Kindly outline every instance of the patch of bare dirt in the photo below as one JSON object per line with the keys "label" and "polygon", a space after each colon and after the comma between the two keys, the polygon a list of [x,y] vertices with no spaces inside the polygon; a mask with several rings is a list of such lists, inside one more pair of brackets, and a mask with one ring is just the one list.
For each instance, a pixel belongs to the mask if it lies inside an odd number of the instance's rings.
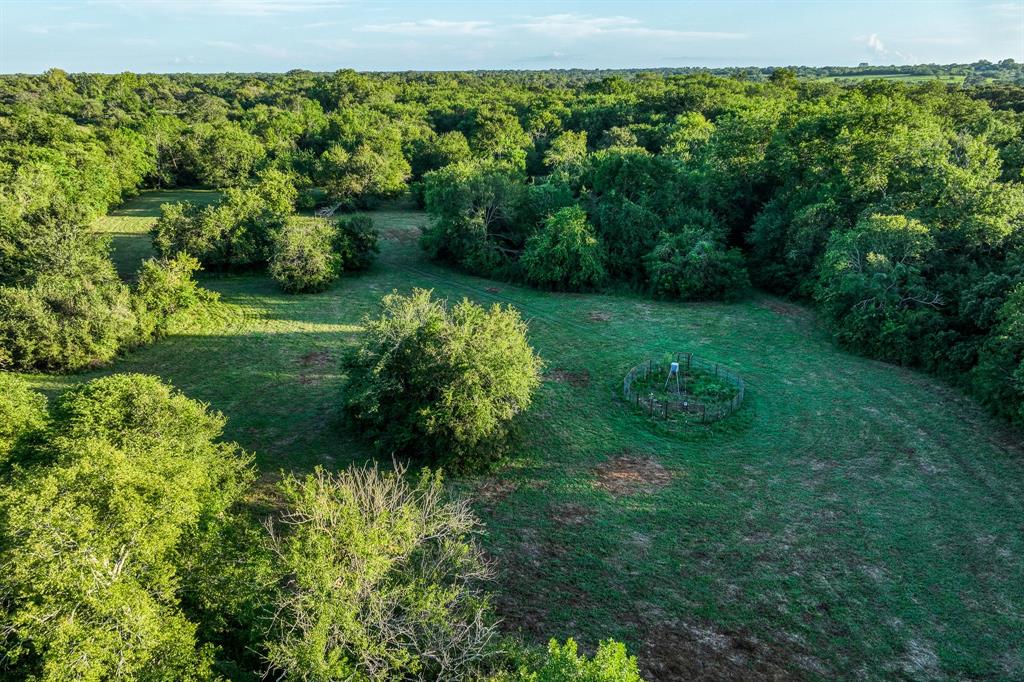
{"label": "patch of bare dirt", "polygon": [[782,316],[794,318],[797,317],[806,317],[807,311],[798,305],[779,300],[771,299],[763,299],[758,303],[761,307]]}
{"label": "patch of bare dirt", "polygon": [[411,229],[407,228],[390,228],[379,231],[380,239],[391,241],[395,241],[401,244],[411,244],[418,241],[420,234],[420,228]]}
{"label": "patch of bare dirt", "polygon": [[298,380],[300,384],[307,385],[320,383],[322,379],[321,372],[319,371],[331,364],[333,357],[328,351],[312,351],[302,356],[298,359],[298,363],[301,369],[299,373]]}
{"label": "patch of bare dirt", "polygon": [[327,351],[315,351],[306,354],[299,359],[299,364],[305,367],[322,367],[328,364],[332,358],[331,354]]}
{"label": "patch of bare dirt", "polygon": [[552,520],[558,524],[564,526],[582,526],[588,522],[593,513],[592,509],[586,505],[575,503],[563,503],[552,506]]}
{"label": "patch of bare dirt", "polygon": [[805,677],[809,673],[817,675],[827,674],[828,670],[818,659],[804,652],[788,651],[783,647],[766,642],[747,631],[718,630],[711,624],[681,621],[656,622],[651,621],[638,624],[643,644],[637,653],[643,677],[650,680],[779,680]]}
{"label": "patch of bare dirt", "polygon": [[645,493],[652,493],[668,485],[674,475],[659,462],[651,457],[628,454],[624,454],[604,462],[595,469],[597,477],[595,485],[616,497]]}
{"label": "patch of bare dirt", "polygon": [[491,479],[484,482],[477,488],[476,493],[477,497],[489,506],[495,505],[503,501],[519,488],[519,484],[515,481],[504,479]]}
{"label": "patch of bare dirt", "polygon": [[611,320],[611,314],[607,312],[601,311],[591,311],[588,315],[588,319],[592,322],[607,322]]}
{"label": "patch of bare dirt", "polygon": [[549,381],[568,384],[577,388],[583,388],[588,386],[590,382],[590,378],[589,371],[585,370],[581,371],[571,371],[560,368],[555,368],[544,373],[544,378]]}

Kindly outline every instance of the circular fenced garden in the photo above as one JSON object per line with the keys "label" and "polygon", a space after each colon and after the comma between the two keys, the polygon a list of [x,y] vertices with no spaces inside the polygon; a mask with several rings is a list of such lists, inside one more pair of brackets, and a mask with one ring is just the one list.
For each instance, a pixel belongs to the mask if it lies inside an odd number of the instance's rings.
{"label": "circular fenced garden", "polygon": [[706,424],[721,420],[739,409],[745,396],[745,383],[739,375],[718,363],[684,352],[678,352],[659,360],[651,359],[630,369],[623,379],[622,398],[637,411],[653,419],[684,424]]}

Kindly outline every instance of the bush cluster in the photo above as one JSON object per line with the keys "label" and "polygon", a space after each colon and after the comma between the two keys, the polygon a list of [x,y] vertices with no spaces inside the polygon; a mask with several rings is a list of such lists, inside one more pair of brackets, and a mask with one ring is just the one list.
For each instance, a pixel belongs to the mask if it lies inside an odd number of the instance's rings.
{"label": "bush cluster", "polygon": [[108,362],[120,351],[162,335],[176,314],[202,301],[212,300],[212,295],[198,287],[192,276],[199,264],[189,256],[181,255],[169,260],[147,260],[140,268],[137,286],[132,290],[120,280],[109,258],[101,251],[82,253],[66,270],[38,274],[30,286],[0,287],[0,369],[73,371]]}
{"label": "bush cluster", "polygon": [[673,193],[679,191],[680,174],[672,161],[637,148],[612,147],[589,155],[577,148],[581,138],[572,137],[572,143],[554,145],[547,160],[556,170],[542,182],[529,183],[514,169],[496,162],[467,161],[428,173],[424,179],[424,201],[432,222],[423,233],[422,244],[429,255],[480,274],[521,279],[538,287],[579,292],[598,288],[607,281],[618,281],[645,288],[656,296],[687,300],[725,300],[740,297],[750,285],[742,252],[726,245],[725,229],[711,212],[680,206]]}
{"label": "bush cluster", "polygon": [[270,275],[284,291],[291,293],[324,291],[342,273],[342,256],[336,251],[337,229],[328,220],[290,220],[274,237],[268,271]]}
{"label": "bush cluster", "polygon": [[279,506],[262,529],[240,507],[254,478],[251,457],[236,444],[221,440],[224,417],[151,376],[115,375],[84,383],[62,395],[48,412],[46,400],[14,376],[0,374],[0,560],[1,630],[6,638],[0,674],[11,679],[141,679],[164,680],[256,679],[269,674],[278,679],[477,680],[536,682],[637,681],[636,663],[619,643],[603,643],[592,660],[578,655],[575,642],[552,643],[546,653],[498,640],[488,587],[494,571],[476,541],[482,529],[467,501],[447,495],[439,474],[368,467],[284,477],[279,486]]}
{"label": "bush cluster", "polygon": [[520,261],[526,280],[535,285],[546,288],[580,291],[596,288],[604,282],[606,275],[604,250],[587,219],[585,212],[577,205],[559,210],[548,218],[541,229],[527,239]]}
{"label": "bush cluster", "polygon": [[285,227],[288,215],[292,213],[297,193],[290,179],[279,171],[269,170],[261,173],[257,181],[249,187],[228,188],[219,202],[213,205],[199,206],[186,202],[163,205],[161,216],[151,231],[155,251],[162,257],[170,257],[180,253],[186,253],[198,259],[204,267],[225,268],[238,268],[262,265],[269,261],[275,236]]}
{"label": "bush cluster", "polygon": [[425,290],[415,289],[408,297],[393,293],[383,298],[381,316],[366,320],[366,341],[350,361],[351,377],[346,405],[348,414],[382,453],[422,458],[460,469],[484,467],[500,456],[511,420],[530,406],[533,391],[538,387],[541,361],[528,344],[525,324],[515,309],[496,305],[487,310],[466,300],[451,307]]}
{"label": "bush cluster", "polygon": [[368,269],[378,251],[376,228],[371,217],[363,215],[339,218],[334,224],[325,219],[294,219],[286,223],[275,235],[272,244],[268,272],[284,291],[292,293],[325,291],[342,273]]}

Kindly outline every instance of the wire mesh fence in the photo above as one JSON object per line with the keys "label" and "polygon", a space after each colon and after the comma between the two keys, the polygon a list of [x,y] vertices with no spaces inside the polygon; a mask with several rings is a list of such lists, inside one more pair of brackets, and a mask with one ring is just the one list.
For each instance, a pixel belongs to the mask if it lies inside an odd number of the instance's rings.
{"label": "wire mesh fence", "polygon": [[653,419],[691,423],[710,423],[720,420],[739,409],[745,396],[745,384],[742,378],[719,363],[704,359],[687,352],[676,352],[674,361],[657,361],[651,360],[631,368],[623,379],[622,397],[626,403]]}

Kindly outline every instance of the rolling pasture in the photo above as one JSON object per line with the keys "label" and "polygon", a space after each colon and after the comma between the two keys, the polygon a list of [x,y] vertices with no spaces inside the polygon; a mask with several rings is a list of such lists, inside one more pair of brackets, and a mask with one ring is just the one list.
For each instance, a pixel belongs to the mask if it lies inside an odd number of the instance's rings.
{"label": "rolling pasture", "polygon": [[[228,416],[227,436],[253,452],[265,483],[285,472],[366,462],[370,453],[337,419],[346,381],[340,357],[359,340],[361,320],[386,292],[424,286],[445,297],[515,305],[529,321],[531,342],[546,362],[546,379],[518,432],[514,457],[490,476],[450,480],[456,490],[471,497],[488,530],[482,541],[499,566],[498,610],[507,628],[536,641],[574,636],[589,648],[608,636],[626,641],[652,680],[692,677],[1019,678],[1024,675],[1024,452],[1020,435],[985,415],[975,404],[931,377],[848,354],[835,346],[807,309],[760,294],[736,304],[680,304],[616,295],[551,294],[461,274],[424,260],[416,243],[424,214],[398,206],[373,213],[381,234],[381,257],[368,273],[344,278],[322,295],[283,295],[265,274],[205,276],[202,283],[222,299],[166,338],[92,374],[29,377],[50,393],[105,372],[140,372],[158,375]],[[747,382],[746,400],[739,412],[710,427],[696,426],[680,435],[668,433],[616,400],[624,372],[649,357],[685,350],[731,367]],[[112,235],[119,270],[128,277],[149,250],[148,230],[164,200],[211,200],[212,192],[148,192],[101,221],[99,229]]]}

